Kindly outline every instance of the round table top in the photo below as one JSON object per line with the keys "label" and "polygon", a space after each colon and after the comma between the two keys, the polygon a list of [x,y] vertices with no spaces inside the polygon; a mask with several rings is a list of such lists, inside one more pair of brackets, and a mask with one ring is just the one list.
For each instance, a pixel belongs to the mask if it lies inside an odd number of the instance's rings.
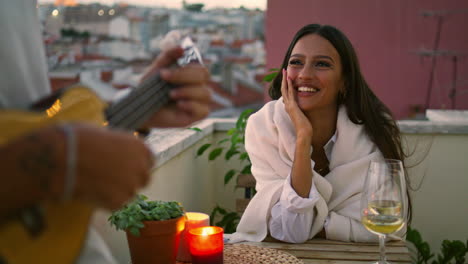
{"label": "round table top", "polygon": [[292,255],[283,251],[278,250],[274,249],[255,246],[242,244],[225,244],[224,247],[224,264],[271,264],[273,263],[278,264],[282,263],[295,264],[303,264],[303,262]]}

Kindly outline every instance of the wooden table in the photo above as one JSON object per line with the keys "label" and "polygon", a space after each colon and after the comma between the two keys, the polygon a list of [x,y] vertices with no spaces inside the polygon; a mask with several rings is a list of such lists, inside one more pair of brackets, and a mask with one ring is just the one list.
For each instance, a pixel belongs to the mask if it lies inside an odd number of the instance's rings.
{"label": "wooden table", "polygon": [[[264,242],[244,242],[243,244],[276,249],[286,252],[295,256],[300,259],[306,264],[355,264],[370,263],[379,259],[379,248],[378,244],[372,243],[359,243],[343,242],[321,239],[314,239],[301,244],[291,244],[278,241],[268,237]],[[403,241],[386,242],[386,252],[387,260],[393,263],[411,263],[410,254],[406,245]]]}
{"label": "wooden table", "polygon": [[[306,264],[314,264],[318,263],[325,264],[345,264],[370,263],[379,259],[379,248],[378,244],[372,243],[358,243],[344,242],[321,239],[313,239],[301,244],[291,244],[273,240],[274,239],[268,239],[263,242],[246,242],[245,244],[276,249],[290,253],[300,259]],[[386,252],[387,260],[396,263],[411,263],[410,254],[406,245],[403,241],[386,242]]]}

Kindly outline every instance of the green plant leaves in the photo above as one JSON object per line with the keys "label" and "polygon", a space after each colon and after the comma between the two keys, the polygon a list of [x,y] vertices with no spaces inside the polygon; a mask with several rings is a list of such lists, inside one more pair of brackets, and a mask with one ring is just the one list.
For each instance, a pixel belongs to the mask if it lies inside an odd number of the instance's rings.
{"label": "green plant leaves", "polygon": [[244,131],[245,129],[246,123],[248,118],[253,111],[252,109],[245,109],[240,115],[236,123],[236,129],[240,131]]}
{"label": "green plant leaves", "polygon": [[232,157],[237,154],[240,153],[236,148],[231,148],[226,152],[225,156],[225,160],[230,160],[231,158]]}
{"label": "green plant leaves", "polygon": [[247,153],[245,152],[243,153],[241,153],[239,159],[239,160],[243,161],[249,158]]}
{"label": "green plant leaves", "polygon": [[129,228],[130,233],[134,235],[135,236],[140,236],[140,232],[138,227],[132,226],[134,227]]}
{"label": "green plant leaves", "polygon": [[202,132],[202,129],[201,129],[197,127],[192,127],[187,129],[192,130],[198,132]]}
{"label": "green plant leaves", "polygon": [[209,153],[209,160],[211,161],[215,159],[220,155],[221,155],[221,154],[223,150],[224,149],[220,147],[218,148],[217,148],[213,150]]}
{"label": "green plant leaves", "polygon": [[458,240],[450,241],[445,239],[442,243],[442,247],[441,251],[442,255],[438,255],[438,259],[439,263],[447,263],[453,259],[455,259],[455,263],[458,264],[464,264],[465,262],[465,256],[468,251],[468,241],[466,247],[464,243]]}
{"label": "green plant leaves", "polygon": [[210,225],[214,225],[214,220],[218,212],[219,213],[223,215],[227,213],[226,210],[217,205],[212,211],[212,213],[210,215]]}
{"label": "green plant leaves", "polygon": [[218,222],[217,221],[216,226],[224,227],[223,228],[225,233],[234,233],[236,230],[237,225],[239,220],[240,220],[240,216],[235,212],[232,212],[225,214],[222,219]]}
{"label": "green plant leaves", "polygon": [[406,239],[414,245],[416,249],[416,259],[412,262],[419,264],[446,264],[453,263],[452,260],[455,260],[455,264],[465,264],[465,256],[468,252],[468,241],[464,245],[462,241],[456,240],[451,241],[449,240],[443,240],[441,248],[441,253],[437,255],[437,258],[431,262],[428,262],[435,256],[431,251],[429,244],[423,240],[419,232],[415,229],[408,227]]}
{"label": "green plant leaves", "polygon": [[232,169],[230,170],[225,174],[224,179],[224,185],[226,185],[233,177],[236,173],[236,170]]}
{"label": "green plant leaves", "polygon": [[218,140],[218,144],[221,144],[225,142],[229,141],[229,138],[225,138],[223,139],[219,141]]}
{"label": "green plant leaves", "polygon": [[264,75],[263,81],[265,82],[269,82],[273,81],[273,80],[278,74],[280,70],[279,68],[271,68],[273,69],[269,69],[268,72],[271,72],[265,76]]}
{"label": "green plant leaves", "polygon": [[138,237],[139,233],[139,229],[144,227],[143,221],[152,221],[167,220],[177,218],[183,215],[184,213],[183,207],[177,202],[173,201],[146,201],[147,197],[139,194],[133,201],[122,208],[112,213],[108,220],[117,230],[127,230]]}
{"label": "green plant leaves", "polygon": [[[236,230],[237,225],[240,219],[240,217],[238,213],[234,212],[229,212],[225,209],[217,205],[213,210],[210,216],[210,225],[215,225],[223,228],[225,233],[234,233]],[[214,224],[215,219],[218,214],[222,216],[220,221],[216,222],[216,224]]]}
{"label": "green plant leaves", "polygon": [[[231,160],[234,156],[239,155],[239,161],[245,164],[246,163],[241,170],[234,168],[226,172],[224,176],[224,185],[228,184],[240,172],[244,174],[251,174],[251,163],[247,152],[244,151],[245,133],[248,118],[252,114],[253,110],[251,109],[245,109],[240,115],[237,120],[234,128],[229,129],[226,133],[227,137],[220,140],[215,144],[205,144],[200,147],[197,152],[197,156],[203,155],[209,148],[215,148],[208,153],[208,159],[212,161],[219,157],[225,149],[224,159],[227,161]],[[218,206],[216,206],[213,210],[210,217],[210,225],[214,225],[216,215],[221,215],[222,218],[216,225],[223,227],[226,233],[230,233],[234,232],[241,217],[235,212],[228,212],[224,209]],[[225,144],[227,142],[231,143],[229,145]],[[279,69],[273,69],[277,71]]]}
{"label": "green plant leaves", "polygon": [[241,174],[251,174],[251,164],[246,165],[243,169],[242,168]]}
{"label": "green plant leaves", "polygon": [[198,149],[197,153],[197,156],[201,156],[212,144],[208,143],[203,145]]}

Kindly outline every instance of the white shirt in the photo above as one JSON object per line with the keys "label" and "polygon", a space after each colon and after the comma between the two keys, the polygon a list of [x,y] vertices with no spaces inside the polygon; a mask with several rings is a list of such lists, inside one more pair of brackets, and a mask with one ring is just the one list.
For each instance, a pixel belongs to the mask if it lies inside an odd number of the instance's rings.
{"label": "white shirt", "polygon": [[33,0],[17,0],[13,1],[5,0],[0,0],[0,30],[2,37],[0,44],[0,108],[16,108],[25,109],[35,101],[47,95],[50,91],[45,54],[39,21],[36,7],[37,1]]}
{"label": "white shirt", "polygon": [[[320,196],[316,188],[314,183],[312,183],[308,198],[300,197],[292,187],[291,184],[291,175],[289,175],[284,183],[280,199],[272,208],[271,213],[271,217],[269,223],[269,228],[271,236],[282,241],[293,243],[301,243],[309,239],[312,224],[314,217],[314,211],[313,209]],[[336,130],[335,133],[324,147],[325,154],[328,160],[330,160],[332,151],[336,140]],[[311,166],[314,167],[315,163],[312,159],[311,162]]]}

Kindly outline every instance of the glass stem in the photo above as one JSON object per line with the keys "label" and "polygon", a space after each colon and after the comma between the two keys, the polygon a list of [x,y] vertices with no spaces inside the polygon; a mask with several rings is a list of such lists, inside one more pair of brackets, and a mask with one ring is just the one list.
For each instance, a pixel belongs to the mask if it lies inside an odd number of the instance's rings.
{"label": "glass stem", "polygon": [[379,264],[384,264],[388,262],[386,262],[385,249],[385,240],[386,236],[384,235],[379,235],[379,243],[380,259]]}

